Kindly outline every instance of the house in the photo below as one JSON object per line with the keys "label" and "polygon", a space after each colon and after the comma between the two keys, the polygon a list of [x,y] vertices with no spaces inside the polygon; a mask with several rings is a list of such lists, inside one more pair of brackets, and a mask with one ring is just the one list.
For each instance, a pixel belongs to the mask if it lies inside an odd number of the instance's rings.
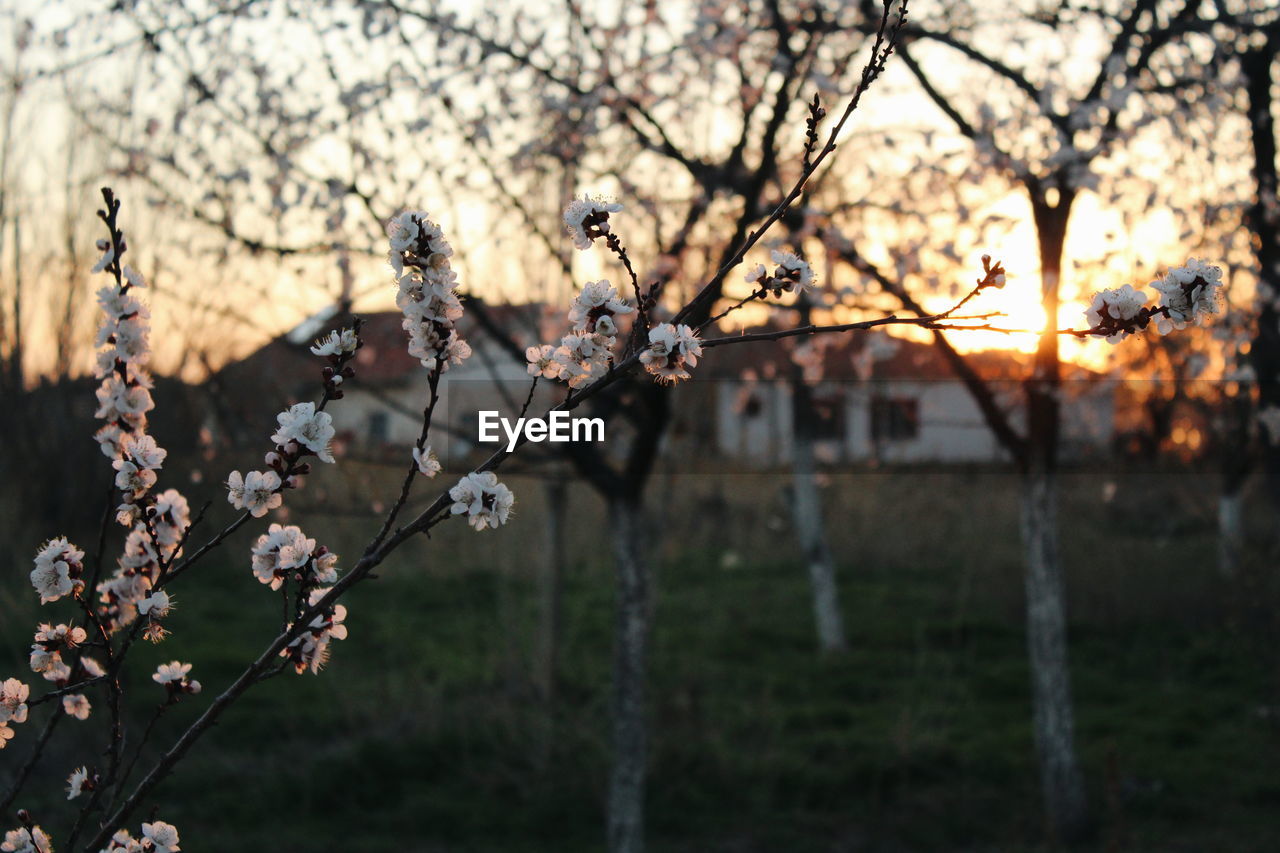
{"label": "house", "polygon": [[[678,399],[664,452],[724,459],[754,468],[787,464],[792,444],[791,373],[797,360],[807,365],[815,414],[815,451],[820,461],[833,464],[1005,463],[1009,457],[987,427],[967,388],[954,376],[934,346],[877,332],[727,347],[708,353],[695,372],[695,380],[673,389]],[[427,370],[407,353],[399,313],[387,312],[365,316],[364,343],[355,360],[356,380],[346,387],[344,400],[330,407],[340,447],[349,457],[399,460],[418,438],[427,392]],[[459,329],[474,348],[472,357],[443,374],[430,444],[448,468],[496,447],[478,443],[478,412],[489,409],[513,418],[530,392],[526,368],[466,316]],[[319,317],[222,370],[215,380],[225,386],[251,386],[252,394],[217,395],[245,406],[268,400],[277,412],[288,403],[316,397],[321,364],[307,349],[312,340],[336,324]],[[1068,462],[1109,453],[1114,433],[1115,401],[1113,383],[1069,364],[1064,366],[1062,456]],[[1029,369],[1028,355],[990,350],[967,357],[1005,405],[1015,425],[1022,425],[1022,379]],[[516,334],[521,346],[555,338],[560,319],[537,305],[487,307],[494,322]],[[542,412],[564,393],[562,385],[541,381],[529,412]],[[222,419],[244,426],[249,415],[226,412]],[[249,439],[260,441],[268,422],[256,427]]]}
{"label": "house", "polygon": [[[792,436],[791,379],[796,359],[805,364],[813,402],[815,454],[823,462],[860,464],[1003,463],[1011,459],[987,425],[976,402],[934,346],[873,332],[818,339],[794,345],[756,344],[718,349],[699,378],[714,380],[716,447],[720,453],[759,468],[781,464],[790,460]],[[1067,463],[1105,454],[1111,450],[1115,416],[1115,383],[1074,365],[1064,365],[1061,456]],[[1022,378],[1030,371],[1027,355],[1004,351],[988,351],[965,356],[996,395],[1015,427],[1025,424]]]}
{"label": "house", "polygon": [[[326,408],[333,419],[336,445],[348,457],[390,461],[404,456],[419,437],[424,409],[429,397],[426,367],[408,354],[399,312],[380,312],[363,316],[362,345],[353,362],[356,378],[344,388],[344,398]],[[237,393],[217,394],[225,411],[216,413],[221,433],[233,444],[258,441],[274,427],[274,420],[264,420],[264,405],[275,413],[294,402],[317,397],[323,361],[310,353],[309,346],[328,330],[341,324],[325,311],[218,372],[212,380],[225,390],[238,389]],[[530,378],[525,368],[481,330],[466,322],[459,329],[474,349],[472,357],[442,374],[429,444],[443,462],[464,458],[477,448],[477,412],[488,408],[513,418],[529,393]],[[537,306],[491,306],[486,310],[503,329],[519,329],[518,336],[531,343],[538,337],[541,311]],[[546,383],[538,391],[530,411],[540,411],[553,403],[554,390]],[[243,427],[248,423],[262,423],[248,435]]]}

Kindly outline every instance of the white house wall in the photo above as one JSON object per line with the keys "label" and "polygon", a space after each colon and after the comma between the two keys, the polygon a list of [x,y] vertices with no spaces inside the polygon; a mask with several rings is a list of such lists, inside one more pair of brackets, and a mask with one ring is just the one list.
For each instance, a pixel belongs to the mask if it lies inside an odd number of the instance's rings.
{"label": "white house wall", "polygon": [[[987,426],[978,406],[962,383],[950,380],[873,380],[869,382],[821,383],[815,387],[815,394],[841,394],[844,399],[843,441],[819,441],[815,449],[821,461],[892,464],[1001,462],[1010,459]],[[785,382],[756,382],[751,391],[762,404],[759,413],[751,418],[740,410],[744,383],[726,380],[716,383],[717,449],[722,454],[759,466],[783,464],[790,460],[791,413],[789,392]],[[1063,456],[1067,460],[1107,452],[1114,429],[1114,389],[1106,382],[1072,387],[1063,405]],[[872,400],[875,396],[916,400],[920,428],[914,438],[875,441],[872,434]],[[1020,386],[1009,383],[1009,402],[1019,402]],[[1022,422],[1021,406],[1015,405],[1010,414],[1016,425]]]}

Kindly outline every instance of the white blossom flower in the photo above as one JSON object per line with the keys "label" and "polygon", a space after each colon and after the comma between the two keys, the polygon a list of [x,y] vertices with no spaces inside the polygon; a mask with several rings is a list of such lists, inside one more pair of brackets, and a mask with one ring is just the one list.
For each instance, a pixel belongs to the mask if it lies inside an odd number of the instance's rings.
{"label": "white blossom flower", "polygon": [[144,309],[140,302],[131,294],[124,292],[113,285],[101,287],[96,294],[99,306],[106,317],[106,321],[98,333],[98,346],[102,346],[111,335],[114,329],[114,323],[122,318],[141,313]]}
{"label": "white blossom flower", "polygon": [[144,278],[140,273],[130,266],[126,264],[122,270],[122,274],[130,287],[140,289],[146,289],[146,284]]}
{"label": "white blossom flower", "polygon": [[315,345],[309,349],[313,354],[319,356],[335,356],[354,353],[359,342],[357,335],[353,329],[345,328],[339,331],[331,331],[328,336],[317,340]]}
{"label": "white blossom flower", "polygon": [[339,556],[322,545],[314,554],[312,564],[312,578],[315,582],[325,584],[334,584],[338,578],[337,564],[339,560]]}
{"label": "white blossom flower", "polygon": [[189,504],[186,498],[175,489],[168,489],[155,496],[152,518],[152,524],[155,535],[156,544],[170,552],[178,545],[190,525]]}
{"label": "white blossom flower", "polygon": [[160,664],[152,677],[155,682],[162,684],[181,682],[185,680],[193,665],[189,663],[184,664],[176,660],[166,664]]}
{"label": "white blossom flower", "polygon": [[252,548],[252,571],[261,583],[269,584],[272,590],[279,589],[291,570],[305,568],[311,559],[316,547],[316,540],[307,538],[299,527],[290,525],[271,524],[267,533],[259,537]]}
{"label": "white blossom flower", "polygon": [[28,707],[26,703],[30,693],[30,687],[15,678],[8,678],[0,686],[0,725],[10,723],[20,724],[26,721],[28,716]]}
{"label": "white blossom flower", "polygon": [[110,842],[100,853],[147,853],[141,842],[134,839],[127,829],[121,829],[114,833]]}
{"label": "white blossom flower", "polygon": [[63,696],[62,701],[63,707],[66,714],[80,720],[87,720],[90,714],[91,708],[89,700],[81,694]]}
{"label": "white blossom flower", "polygon": [[680,380],[691,378],[687,368],[696,366],[698,357],[702,354],[701,341],[689,326],[666,323],[656,326],[649,331],[650,346],[639,355],[647,371],[661,382],[673,383]]}
{"label": "white blossom flower", "polygon": [[160,590],[152,593],[138,602],[137,607],[139,613],[145,616],[149,615],[155,618],[165,618],[174,607],[174,602],[167,592]]}
{"label": "white blossom flower", "polygon": [[459,364],[471,355],[471,348],[459,335],[453,323],[464,313],[455,290],[457,281],[448,260],[452,253],[438,226],[421,214],[405,213],[393,220],[388,230],[391,246],[391,263],[397,278],[397,305],[404,314],[403,327],[409,334],[408,352],[427,367],[444,371],[451,365]]}
{"label": "white blossom flower", "polygon": [[45,670],[41,674],[44,679],[59,686],[63,686],[69,683],[72,673],[70,666],[65,663],[60,654],[53,659]]}
{"label": "white blossom flower", "polygon": [[84,628],[65,624],[52,625],[47,623],[41,623],[37,628],[34,638],[36,643],[50,649],[73,648],[84,642],[87,638],[87,633]]}
{"label": "white blossom flower", "polygon": [[140,468],[152,470],[160,469],[167,455],[167,451],[159,446],[153,436],[144,434],[125,437],[121,442],[122,451],[126,457]]}
{"label": "white blossom flower", "polygon": [[549,345],[531,346],[526,349],[527,369],[530,376],[540,376],[544,378],[559,378],[561,367],[554,357],[556,347]]}
{"label": "white blossom flower", "polygon": [[559,366],[559,378],[568,383],[571,388],[580,388],[605,375],[608,371],[610,364],[610,349],[614,339],[586,332],[574,332],[563,337],[560,345],[551,356]]}
{"label": "white blossom flower", "polygon": [[793,253],[777,250],[771,252],[771,260],[778,265],[778,271],[775,275],[775,282],[787,281],[791,282],[791,286],[783,289],[802,291],[813,287],[815,278],[812,268],[805,260]]}
{"label": "white blossom flower", "polygon": [[179,843],[179,834],[177,828],[162,821],[156,821],[152,823],[142,823],[143,838],[151,842],[156,853],[170,853],[180,850]]}
{"label": "white blossom flower", "polygon": [[606,235],[611,231],[608,220],[610,214],[620,212],[625,208],[619,203],[607,202],[598,197],[585,197],[572,200],[564,212],[564,222],[576,248],[582,250],[589,249],[593,239]]}
{"label": "white blossom flower", "polygon": [[39,594],[42,603],[52,602],[73,592],[84,584],[79,579],[83,571],[82,560],[84,553],[69,543],[66,538],[56,538],[48,541],[38,552],[35,559],[35,567],[30,574],[30,579],[35,589]]}
{"label": "white blossom flower", "polygon": [[100,662],[95,659],[87,656],[82,656],[80,662],[87,675],[93,678],[99,678],[105,675],[105,669]]}
{"label": "white blossom flower", "polygon": [[771,253],[771,260],[777,265],[773,273],[769,274],[764,264],[758,264],[743,276],[748,283],[756,284],[764,290],[770,290],[777,296],[784,292],[798,292],[813,289],[815,278],[811,265],[794,253],[774,249]]}
{"label": "white blossom flower", "polygon": [[6,832],[4,841],[0,843],[0,850],[4,853],[52,853],[53,849],[49,836],[38,826],[29,828],[22,828]]}
{"label": "white blossom flower", "polygon": [[228,491],[227,500],[235,509],[243,509],[245,497],[245,485],[243,475],[237,470],[230,473],[226,482]]}
{"label": "white blossom flower", "polygon": [[115,260],[115,250],[113,241],[104,238],[96,241],[97,248],[104,253],[91,269],[92,274],[102,272]]}
{"label": "white blossom flower", "polygon": [[56,664],[61,662],[61,653],[56,651],[51,651],[39,645],[34,645],[30,654],[29,663],[32,672],[39,674],[48,671]]}
{"label": "white blossom flower", "polygon": [[465,476],[450,490],[449,495],[454,502],[451,508],[452,514],[467,514],[468,523],[478,531],[489,527],[496,528],[507,521],[515,498],[509,488],[499,482],[492,471],[470,473]]}
{"label": "white blossom flower", "polygon": [[436,474],[440,472],[442,467],[429,445],[424,448],[419,448],[415,446],[412,450],[412,457],[419,473],[429,478],[433,478]]}
{"label": "white blossom flower", "polygon": [[[315,674],[328,660],[329,644],[332,639],[346,639],[348,633],[344,622],[347,611],[344,605],[334,604],[328,611],[317,616],[312,620],[305,631],[297,637],[281,652],[281,656],[290,659],[299,674],[309,669]],[[329,592],[329,588],[317,588],[311,592],[308,598],[308,606],[314,606]]]}
{"label": "white blossom flower", "polygon": [[[617,331],[616,322],[612,319],[615,315],[632,313],[635,309],[622,300],[616,290],[607,280],[586,283],[573,300],[568,316],[574,330],[580,332],[598,333],[605,337],[612,337]],[[601,329],[601,323],[606,324]]]}
{"label": "white blossom flower", "polygon": [[406,211],[399,214],[388,223],[387,230],[390,246],[390,250],[394,253],[402,253],[410,249],[416,242],[420,233],[419,223],[414,213]]}
{"label": "white blossom flower", "polygon": [[69,676],[69,670],[62,661],[61,650],[74,648],[87,639],[87,632],[82,628],[61,624],[54,626],[43,622],[37,627],[30,657],[30,667],[34,673],[65,672]]}
{"label": "white blossom flower", "polygon": [[331,463],[335,461],[329,449],[329,443],[335,434],[331,416],[324,411],[317,412],[314,402],[297,403],[277,416],[279,427],[271,437],[277,445],[284,446],[293,440],[317,455],[322,461]]}
{"label": "white blossom flower", "polygon": [[92,790],[95,786],[87,767],[82,766],[71,773],[68,779],[68,800],[74,799],[82,794],[85,790]]}
{"label": "white blossom flower", "polygon": [[1222,269],[1194,257],[1188,259],[1185,265],[1171,269],[1164,278],[1151,282],[1151,286],[1161,294],[1161,307],[1166,309],[1167,316],[1157,316],[1156,321],[1157,329],[1162,335],[1174,329],[1184,329],[1189,322],[1200,326],[1208,321],[1209,315],[1218,313],[1220,300],[1219,289],[1222,285]]}
{"label": "white blossom flower", "polygon": [[118,459],[113,462],[113,466],[117,472],[115,484],[118,489],[136,496],[146,493],[158,481],[155,471],[145,468],[141,468],[135,463],[126,459]]}
{"label": "white blossom flower", "polygon": [[202,690],[200,683],[187,677],[193,665],[175,660],[167,664],[161,664],[152,676],[153,681],[165,687],[171,698],[180,693],[197,694]]}
{"label": "white blossom flower", "polygon": [[1101,333],[1107,333],[1107,341],[1114,344],[1133,332],[1128,321],[1134,320],[1146,305],[1147,299],[1146,292],[1126,284],[1119,288],[1104,290],[1095,294],[1090,305],[1085,313],[1086,321],[1090,329],[1097,329]]}
{"label": "white blossom flower", "polygon": [[387,228],[390,250],[389,258],[397,277],[403,271],[405,254],[409,253],[429,263],[447,260],[453,253],[439,226],[430,220],[425,213],[405,211],[393,218]]}
{"label": "white blossom flower", "polygon": [[228,500],[235,508],[247,511],[255,518],[263,517],[269,511],[282,505],[283,498],[280,492],[282,485],[279,475],[272,470],[261,472],[252,470],[242,477],[239,471],[233,471],[227,478]]}

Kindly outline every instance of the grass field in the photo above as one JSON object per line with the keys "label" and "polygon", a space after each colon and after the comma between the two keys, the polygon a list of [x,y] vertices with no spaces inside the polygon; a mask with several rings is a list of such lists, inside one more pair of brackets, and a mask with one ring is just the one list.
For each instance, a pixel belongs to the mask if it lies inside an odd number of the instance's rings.
{"label": "grass field", "polygon": [[[795,557],[777,476],[655,478],[656,586],[652,666],[649,837],[654,851],[1029,851],[1043,848],[1023,640],[1015,478],[1001,473],[899,473],[833,475],[823,492],[852,650],[836,657],[816,654],[805,572]],[[550,724],[531,684],[531,642],[537,622],[534,569],[542,534],[538,483],[513,478],[519,513],[507,529],[478,535],[455,523],[406,550],[348,600],[350,633],[321,677],[284,675],[251,692],[156,794],[159,815],[182,829],[184,851],[260,848],[287,851],[585,851],[601,849],[607,768],[612,576],[601,508],[585,488],[572,491],[571,559],[566,567],[559,693]],[[1198,475],[1117,476],[1110,502],[1097,475],[1063,478],[1063,550],[1069,576],[1079,743],[1101,832],[1095,849],[1133,851],[1272,851],[1280,848],[1280,703],[1271,546],[1254,547],[1242,577],[1228,582],[1215,571],[1214,480]],[[178,657],[192,662],[207,691],[217,691],[273,634],[279,601],[251,578],[243,538],[180,587],[171,640],[142,652],[151,664]],[[86,737],[101,720],[66,724],[74,735],[51,753],[28,805],[55,833],[66,814],[57,792],[70,769],[94,759]],[[24,653],[35,618],[23,566],[7,574],[2,595],[3,675],[27,676]],[[356,553],[368,520],[317,516],[296,519],[343,555]],[[23,754],[36,726],[28,725],[0,756],[0,780]],[[170,742],[199,700],[161,720],[155,743]],[[1269,524],[1261,500],[1253,502],[1258,539]],[[137,670],[134,697],[159,698]]]}

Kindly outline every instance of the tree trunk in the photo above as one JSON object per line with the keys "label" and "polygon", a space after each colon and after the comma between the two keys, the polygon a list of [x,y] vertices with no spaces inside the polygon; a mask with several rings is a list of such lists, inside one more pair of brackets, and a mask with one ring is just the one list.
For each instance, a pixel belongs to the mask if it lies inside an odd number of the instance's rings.
{"label": "tree trunk", "polygon": [[1075,842],[1088,834],[1089,826],[1082,777],[1076,756],[1071,685],[1067,651],[1065,591],[1057,539],[1057,497],[1055,479],[1050,471],[1032,471],[1024,477],[1021,521],[1026,560],[1026,595],[1027,635],[1032,684],[1035,743],[1039,763],[1044,803],[1053,834],[1062,841]]}
{"label": "tree trunk", "polygon": [[792,383],[793,420],[791,508],[799,547],[808,568],[819,647],[824,652],[836,652],[846,649],[847,645],[837,589],[835,566],[824,529],[821,500],[817,485],[813,427],[815,415],[811,397],[811,390],[802,377],[795,377]]}
{"label": "tree trunk", "polygon": [[645,712],[646,659],[650,613],[649,569],[645,552],[646,548],[641,500],[637,496],[610,496],[609,517],[615,557],[616,599],[613,701],[612,761],[608,806],[608,848],[611,853],[642,853],[644,846],[644,801],[647,758],[647,728]]}
{"label": "tree trunk", "polygon": [[[1277,147],[1273,108],[1273,70],[1280,51],[1280,38],[1272,34],[1262,45],[1240,54],[1240,69],[1245,78],[1249,102],[1247,111],[1253,154],[1252,172],[1256,185],[1256,198],[1245,214],[1257,258],[1259,305],[1257,329],[1249,355],[1256,375],[1259,411],[1280,405],[1280,310],[1276,307],[1280,293],[1280,238],[1276,235],[1280,222],[1275,212],[1275,200],[1280,189],[1280,177],[1277,173]],[[1261,446],[1267,488],[1274,505],[1280,506],[1280,443],[1275,435],[1267,433]]]}
{"label": "tree trunk", "polygon": [[542,712],[535,750],[535,760],[540,769],[546,769],[554,746],[555,722],[555,701],[558,670],[557,666],[561,621],[562,573],[566,561],[565,530],[567,495],[567,481],[557,472],[545,483],[546,533],[546,546],[538,568],[537,587],[539,610],[534,652],[534,680]]}
{"label": "tree trunk", "polygon": [[1032,377],[1027,383],[1028,430],[1022,501],[1022,537],[1026,555],[1025,580],[1028,646],[1032,686],[1034,736],[1050,835],[1067,843],[1082,841],[1092,832],[1074,740],[1074,718],[1067,648],[1065,586],[1059,551],[1056,472],[1060,429],[1061,378],[1057,329],[1061,264],[1066,232],[1075,191],[1065,184],[1056,188],[1056,200],[1045,185],[1032,184],[1032,205],[1038,237],[1046,327],[1040,336]]}
{"label": "tree trunk", "polygon": [[1219,555],[1219,568],[1224,577],[1233,579],[1237,575],[1244,542],[1243,507],[1243,499],[1241,490],[1225,491],[1219,496],[1218,513]]}

